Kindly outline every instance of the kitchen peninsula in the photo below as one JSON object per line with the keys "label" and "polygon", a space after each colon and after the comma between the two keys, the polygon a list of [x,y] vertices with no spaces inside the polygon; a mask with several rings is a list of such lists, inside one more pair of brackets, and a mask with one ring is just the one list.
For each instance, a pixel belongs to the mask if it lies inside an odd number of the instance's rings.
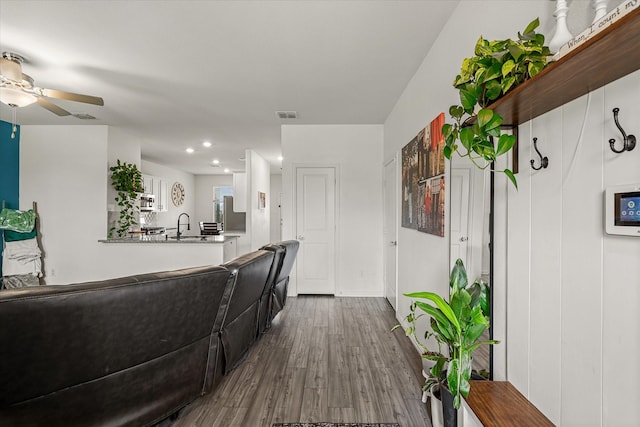
{"label": "kitchen peninsula", "polygon": [[226,235],[222,234],[209,236],[189,235],[183,235],[180,239],[163,235],[159,236],[144,236],[129,238],[101,239],[101,251],[108,251],[108,259],[117,262],[119,275],[129,275],[208,265],[219,265],[232,259],[237,256],[237,235]]}
{"label": "kitchen peninsula", "polygon": [[103,239],[98,242],[105,243],[150,244],[150,243],[171,244],[171,243],[176,244],[194,243],[203,244],[219,244],[232,243],[240,236],[236,235],[207,235],[203,236],[197,235],[191,235],[181,236],[179,240],[175,236],[159,235],[149,236],[143,235],[140,237],[130,237]]}

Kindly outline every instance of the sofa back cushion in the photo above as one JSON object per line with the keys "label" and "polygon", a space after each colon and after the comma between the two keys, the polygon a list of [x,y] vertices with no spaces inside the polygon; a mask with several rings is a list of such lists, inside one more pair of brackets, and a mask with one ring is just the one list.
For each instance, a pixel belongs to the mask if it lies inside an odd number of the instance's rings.
{"label": "sofa back cushion", "polygon": [[232,294],[226,316],[222,326],[221,333],[225,359],[225,373],[236,367],[242,360],[256,339],[258,328],[258,320],[259,304],[264,288],[267,283],[273,262],[274,252],[263,250],[258,250],[239,257],[223,265],[230,270],[234,277]]}
{"label": "sofa back cushion", "polygon": [[281,269],[283,256],[284,256],[284,248],[280,246],[272,244],[268,244],[259,249],[273,251],[274,256],[268,278],[260,300],[258,323],[258,334],[261,335],[270,327],[272,300],[273,289],[276,283],[276,279]]}
{"label": "sofa back cushion", "polygon": [[275,283],[278,283],[288,278],[290,274],[294,264],[297,254],[299,246],[299,242],[296,240],[289,240],[275,243],[275,245],[282,247],[285,251],[278,274],[275,280]]}
{"label": "sofa back cushion", "polygon": [[249,307],[255,304],[259,300],[270,273],[274,255],[271,251],[259,250],[238,257],[227,263],[223,264],[235,277],[233,292],[226,317],[225,324],[227,324],[244,312]]}
{"label": "sofa back cushion", "polygon": [[[206,371],[209,346],[209,339],[230,272],[222,267],[201,267],[176,271],[133,276],[105,281],[63,286],[53,286],[5,291],[0,293],[0,344],[3,356],[0,365],[0,407],[6,406],[107,377],[165,356],[179,353],[199,340],[203,341],[201,356],[189,358]],[[127,394],[127,384],[121,384],[123,394]]]}

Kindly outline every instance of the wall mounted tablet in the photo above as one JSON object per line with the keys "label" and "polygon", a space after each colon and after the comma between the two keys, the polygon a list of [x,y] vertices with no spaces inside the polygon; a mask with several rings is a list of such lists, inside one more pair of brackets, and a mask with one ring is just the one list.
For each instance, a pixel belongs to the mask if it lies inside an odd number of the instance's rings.
{"label": "wall mounted tablet", "polygon": [[605,229],[607,234],[633,236],[640,237],[640,183],[608,187],[605,191]]}

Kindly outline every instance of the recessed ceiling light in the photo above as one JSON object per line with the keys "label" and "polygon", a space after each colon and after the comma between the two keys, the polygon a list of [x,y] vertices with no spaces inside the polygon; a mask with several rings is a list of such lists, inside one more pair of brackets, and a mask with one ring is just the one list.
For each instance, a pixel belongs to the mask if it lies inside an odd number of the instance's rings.
{"label": "recessed ceiling light", "polygon": [[194,152],[194,149],[190,147],[185,150],[186,152],[191,154],[192,153]]}
{"label": "recessed ceiling light", "polygon": [[218,164],[221,162],[217,159],[215,159],[211,162],[214,164]]}
{"label": "recessed ceiling light", "polygon": [[211,145],[211,142],[207,141],[204,141],[202,144],[203,146],[209,148],[207,147],[211,147],[212,143]]}
{"label": "recessed ceiling light", "polygon": [[278,156],[278,160],[281,161],[283,160],[283,156]]}
{"label": "recessed ceiling light", "polygon": [[227,168],[225,168],[224,171],[225,173],[229,173],[231,171]]}

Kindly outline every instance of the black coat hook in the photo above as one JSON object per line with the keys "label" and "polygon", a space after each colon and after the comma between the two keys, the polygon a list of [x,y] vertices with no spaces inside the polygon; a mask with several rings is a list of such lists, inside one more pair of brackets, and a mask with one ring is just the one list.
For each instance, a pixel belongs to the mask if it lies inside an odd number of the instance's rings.
{"label": "black coat hook", "polygon": [[623,138],[623,147],[619,150],[615,149],[614,145],[616,140],[612,138],[609,142],[611,150],[616,153],[621,153],[625,151],[631,151],[635,148],[636,142],[636,137],[633,135],[627,135],[619,123],[618,116],[620,109],[616,107],[613,110],[614,120],[616,125],[622,134]]}
{"label": "black coat hook", "polygon": [[539,170],[543,168],[547,168],[549,161],[547,156],[543,157],[537,147],[537,137],[533,137],[533,145],[536,152],[540,158],[541,163],[540,166],[536,167],[534,165],[534,159],[530,160],[531,167],[535,170]]}

